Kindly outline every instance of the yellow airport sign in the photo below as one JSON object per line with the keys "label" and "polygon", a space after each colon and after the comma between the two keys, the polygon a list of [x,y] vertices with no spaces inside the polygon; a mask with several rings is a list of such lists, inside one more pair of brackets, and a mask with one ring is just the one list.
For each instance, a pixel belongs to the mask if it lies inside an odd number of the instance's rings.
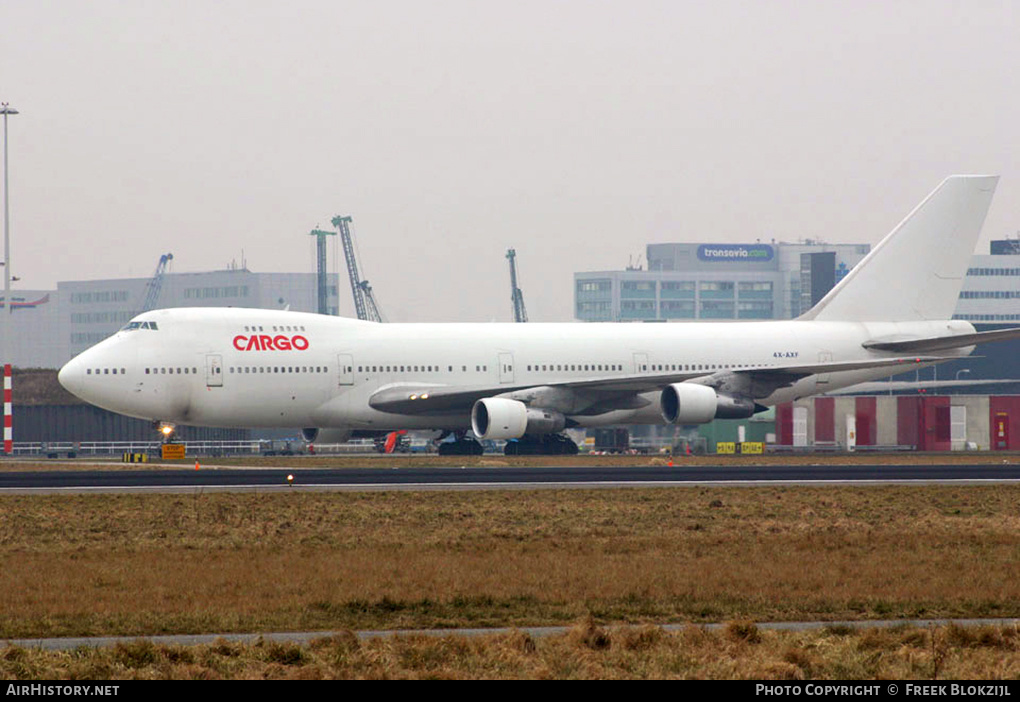
{"label": "yellow airport sign", "polygon": [[185,459],[185,445],[181,443],[169,443],[162,445],[162,459],[164,460]]}

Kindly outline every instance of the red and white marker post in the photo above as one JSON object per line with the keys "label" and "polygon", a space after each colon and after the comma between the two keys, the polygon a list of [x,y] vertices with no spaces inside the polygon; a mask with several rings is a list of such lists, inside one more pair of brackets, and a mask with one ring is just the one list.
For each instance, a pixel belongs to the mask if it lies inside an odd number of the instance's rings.
{"label": "red and white marker post", "polygon": [[12,366],[9,364],[4,364],[4,453],[9,456],[13,454],[13,423],[12,400]]}

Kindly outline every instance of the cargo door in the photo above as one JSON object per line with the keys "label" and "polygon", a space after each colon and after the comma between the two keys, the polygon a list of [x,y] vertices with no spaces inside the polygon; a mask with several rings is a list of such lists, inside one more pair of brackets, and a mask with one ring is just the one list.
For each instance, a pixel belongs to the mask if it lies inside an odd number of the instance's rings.
{"label": "cargo door", "polygon": [[950,419],[951,423],[951,436],[952,450],[957,451],[966,449],[967,439],[967,417],[966,406],[952,406]]}
{"label": "cargo door", "polygon": [[804,447],[808,445],[808,408],[803,406],[793,406],[793,413],[792,430],[793,436],[793,446],[800,447]]}

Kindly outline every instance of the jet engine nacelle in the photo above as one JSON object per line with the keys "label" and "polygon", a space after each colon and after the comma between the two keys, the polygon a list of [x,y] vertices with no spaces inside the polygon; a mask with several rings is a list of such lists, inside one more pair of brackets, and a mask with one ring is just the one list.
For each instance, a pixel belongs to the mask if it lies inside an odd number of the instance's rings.
{"label": "jet engine nacelle", "polygon": [[328,444],[337,444],[347,442],[351,437],[353,430],[344,428],[329,428],[325,429],[313,428],[306,428],[301,430],[302,436],[305,441],[309,443]]}
{"label": "jet engine nacelle", "polygon": [[664,419],[670,424],[703,424],[717,418],[724,419],[741,419],[753,416],[757,408],[756,403],[751,399],[717,393],[712,387],[691,383],[678,383],[667,386],[662,392],[660,399],[660,406]]}
{"label": "jet engine nacelle", "polygon": [[501,398],[484,398],[476,402],[471,412],[472,428],[476,436],[481,439],[516,439],[528,434],[536,435],[560,432],[565,426],[565,416],[558,412],[528,407],[522,402]]}

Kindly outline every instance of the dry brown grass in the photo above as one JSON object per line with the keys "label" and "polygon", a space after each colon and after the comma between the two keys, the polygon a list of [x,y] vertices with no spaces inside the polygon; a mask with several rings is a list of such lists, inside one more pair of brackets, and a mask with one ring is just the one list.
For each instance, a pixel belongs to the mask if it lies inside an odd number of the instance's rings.
{"label": "dry brown grass", "polygon": [[1020,487],[929,487],[574,490],[519,492],[340,493],[42,496],[0,497],[0,638],[58,636],[565,624],[588,616],[605,623],[1020,616],[1020,583],[1014,573],[1020,546]]}
{"label": "dry brown grass", "polygon": [[586,618],[565,635],[536,637],[518,630],[503,634],[477,637],[416,635],[360,640],[349,632],[302,645],[261,640],[251,646],[223,641],[194,647],[159,645],[141,640],[96,650],[48,651],[10,647],[0,650],[0,677],[9,680],[48,679],[379,679],[647,679],[678,678],[795,680],[814,679],[999,679],[1020,677],[1020,637],[1015,627],[950,628],[795,632],[761,631],[746,623],[736,623],[714,633],[692,625],[672,633],[653,626],[603,628]]}

